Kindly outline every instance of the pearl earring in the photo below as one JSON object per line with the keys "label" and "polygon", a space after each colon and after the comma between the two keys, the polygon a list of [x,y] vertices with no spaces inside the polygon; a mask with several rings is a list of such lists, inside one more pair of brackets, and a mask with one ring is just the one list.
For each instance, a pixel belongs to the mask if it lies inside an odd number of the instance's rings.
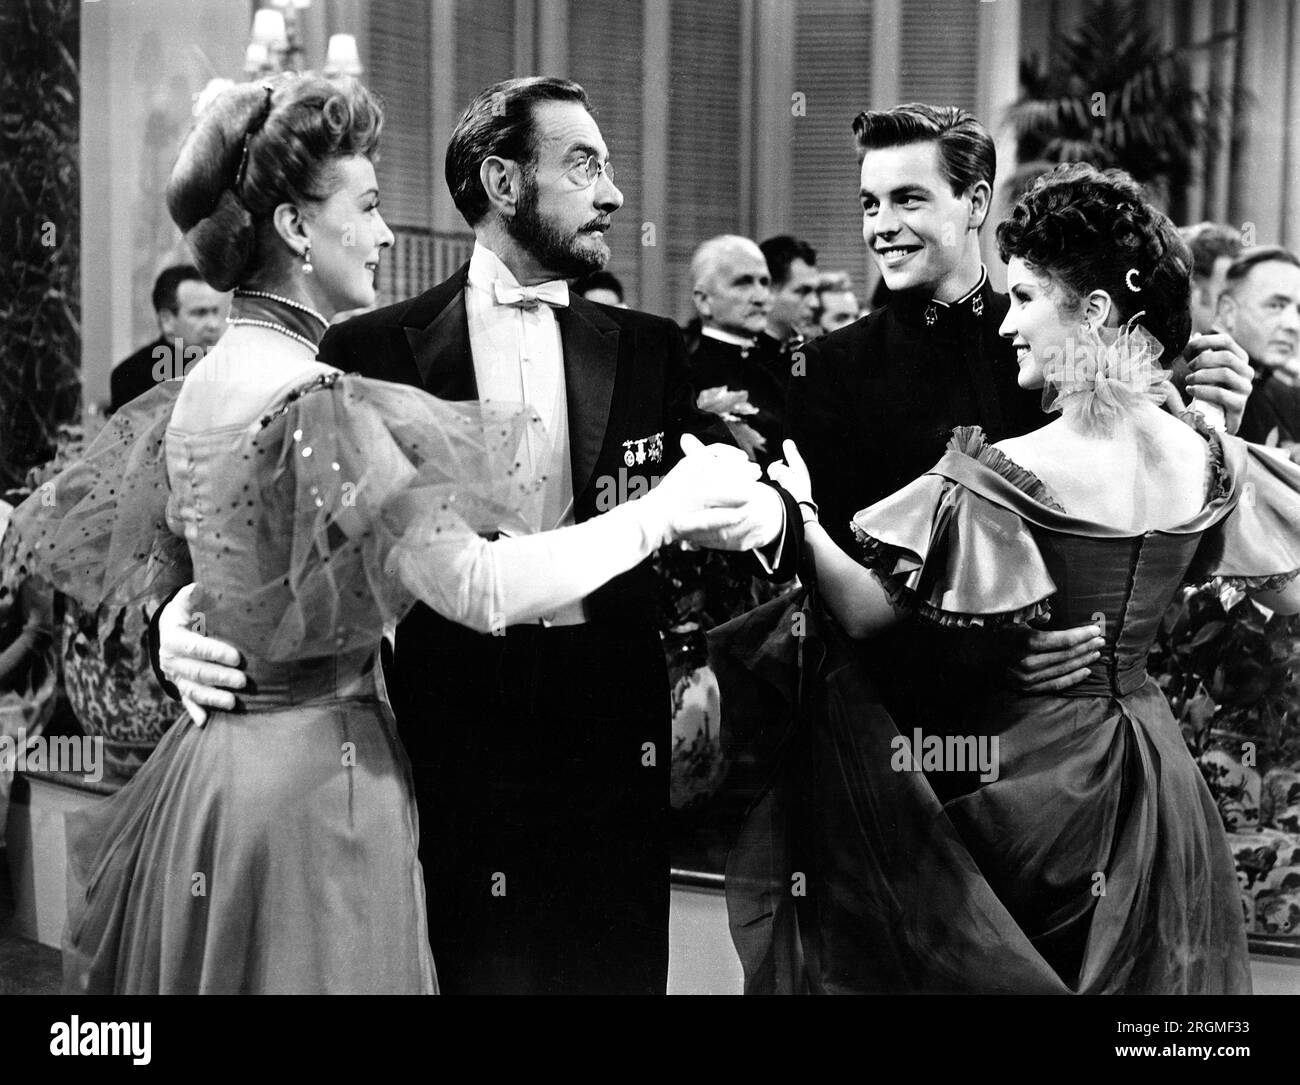
{"label": "pearl earring", "polygon": [[303,260],[302,271],[306,274],[310,274],[314,271],[310,256],[311,246],[309,242],[302,255]]}

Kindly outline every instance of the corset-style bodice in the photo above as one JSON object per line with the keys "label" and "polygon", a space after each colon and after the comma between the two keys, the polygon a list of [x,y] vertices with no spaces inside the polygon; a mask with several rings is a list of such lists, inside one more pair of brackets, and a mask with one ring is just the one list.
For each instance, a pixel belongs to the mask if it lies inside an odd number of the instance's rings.
{"label": "corset-style bodice", "polygon": [[1070,696],[1125,695],[1137,689],[1146,681],[1146,659],[1163,617],[1184,579],[1200,545],[1201,534],[1167,534],[1156,531],[1132,538],[1096,538],[1038,530],[1033,532],[1050,575],[1059,590],[1052,600],[1049,629],[1068,629],[1099,623],[1105,643],[1087,679],[1063,693]]}

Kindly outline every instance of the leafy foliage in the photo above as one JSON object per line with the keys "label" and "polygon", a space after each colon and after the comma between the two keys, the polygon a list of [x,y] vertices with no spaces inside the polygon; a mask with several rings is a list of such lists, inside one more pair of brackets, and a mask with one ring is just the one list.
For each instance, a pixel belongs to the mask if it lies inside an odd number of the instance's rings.
{"label": "leafy foliage", "polygon": [[0,7],[0,248],[7,257],[0,265],[0,491],[18,485],[29,468],[44,461],[53,453],[59,426],[76,418],[80,399],[80,271],[78,21],[78,0],[6,0]]}
{"label": "leafy foliage", "polygon": [[1260,770],[1300,762],[1300,617],[1270,614],[1238,591],[1213,587],[1184,591],[1165,614],[1149,660],[1150,671],[1167,695],[1194,757],[1206,753],[1217,736],[1255,742]]}
{"label": "leafy foliage", "polygon": [[1093,0],[1076,26],[1056,39],[1048,59],[1032,56],[1021,65],[1022,98],[1007,113],[1018,139],[1018,159],[1023,164],[1013,183],[1021,188],[1052,164],[1082,160],[1103,168],[1120,167],[1156,191],[1180,190],[1190,180],[1197,157],[1215,139],[1215,120],[1225,112],[1225,97],[1216,90],[1202,91],[1193,86],[1188,59],[1195,50],[1214,48],[1233,36],[1224,33],[1192,46],[1165,48],[1143,5],[1129,0]]}

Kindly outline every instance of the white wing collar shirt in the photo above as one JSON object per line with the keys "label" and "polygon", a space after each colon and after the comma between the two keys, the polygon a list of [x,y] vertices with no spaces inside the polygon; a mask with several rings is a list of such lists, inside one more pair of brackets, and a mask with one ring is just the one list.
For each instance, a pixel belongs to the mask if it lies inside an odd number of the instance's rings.
{"label": "white wing collar shirt", "polygon": [[[465,298],[470,345],[479,399],[484,402],[526,403],[538,413],[549,437],[548,448],[528,447],[532,468],[547,475],[541,521],[533,526],[542,531],[572,524],[574,500],[562,339],[554,308],[568,306],[568,286],[563,280],[524,288],[494,252],[476,242],[470,260]],[[576,603],[543,620],[543,624],[568,625],[586,621],[581,603]]]}

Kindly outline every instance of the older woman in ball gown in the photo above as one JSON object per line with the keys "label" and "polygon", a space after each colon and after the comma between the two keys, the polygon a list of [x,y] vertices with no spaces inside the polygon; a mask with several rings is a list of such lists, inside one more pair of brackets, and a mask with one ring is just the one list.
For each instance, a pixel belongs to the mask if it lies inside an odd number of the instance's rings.
{"label": "older woman in ball gown", "polygon": [[538,617],[584,596],[673,538],[683,517],[730,521],[709,494],[733,492],[742,467],[704,454],[683,458],[652,494],[577,526],[535,534],[542,479],[530,469],[546,439],[532,411],[521,405],[446,403],[414,388],[348,376],[315,361],[317,343],[335,314],[375,304],[375,267],[393,238],[381,215],[372,158],[381,126],[380,109],[359,83],[291,76],[229,89],[208,106],[185,141],[168,186],[168,206],[210,284],[235,291],[230,330],[184,380],[163,384],[120,411],[82,459],[54,479],[54,503],[26,502],[15,515],[29,564],[89,606],[159,596],[194,581],[204,628],[241,648],[251,681],[239,712],[213,712],[202,727],[183,717],[130,784],[77,819],[69,834],[73,892],[65,941],[65,983],[70,990],[101,992],[436,992],[408,769],[372,667],[382,630],[418,600],[482,632]]}

